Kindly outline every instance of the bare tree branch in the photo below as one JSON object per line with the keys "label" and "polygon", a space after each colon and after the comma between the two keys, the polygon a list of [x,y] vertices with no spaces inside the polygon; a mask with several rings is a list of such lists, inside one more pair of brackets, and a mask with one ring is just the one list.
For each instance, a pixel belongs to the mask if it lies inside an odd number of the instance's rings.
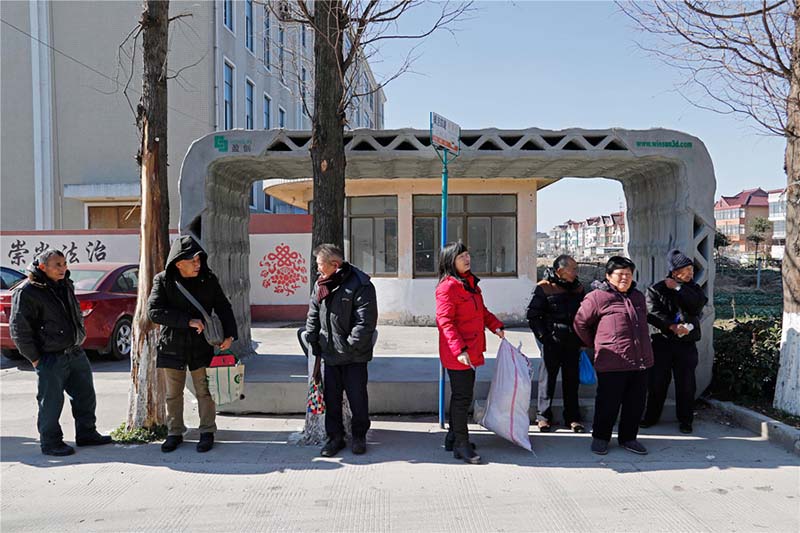
{"label": "bare tree branch", "polygon": [[[770,134],[786,135],[786,105],[792,73],[790,47],[794,37],[793,3],[785,0],[769,4],[767,0],[760,0],[758,9],[752,9],[752,2],[703,2],[692,0],[677,2],[657,0],[653,2],[617,2],[618,7],[645,34],[654,37],[638,47],[687,74],[687,82],[678,92],[697,107],[724,113],[733,113],[752,118],[761,130]],[[693,86],[701,91],[692,98],[684,91]],[[713,3],[714,11],[707,9]]]}
{"label": "bare tree branch", "polygon": [[787,0],[782,0],[770,6],[766,6],[766,1],[761,9],[748,12],[727,14],[723,13],[716,13],[700,8],[696,3],[684,0],[684,5],[696,13],[715,19],[729,19],[746,18],[761,14],[764,14],[787,3]]}

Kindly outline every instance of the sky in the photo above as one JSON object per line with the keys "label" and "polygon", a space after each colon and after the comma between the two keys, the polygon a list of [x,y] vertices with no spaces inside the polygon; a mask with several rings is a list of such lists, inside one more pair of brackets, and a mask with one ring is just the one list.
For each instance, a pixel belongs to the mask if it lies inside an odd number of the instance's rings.
{"label": "sky", "polygon": [[[759,186],[767,190],[785,186],[783,156],[785,144],[782,138],[765,136],[746,120],[697,108],[680,95],[676,88],[684,81],[683,74],[641,50],[636,43],[645,38],[613,2],[586,2],[484,1],[475,3],[476,10],[469,19],[456,24],[454,32],[441,31],[422,41],[387,40],[371,64],[379,79],[394,72],[410,49],[415,48],[412,72],[407,72],[386,86],[385,128],[411,127],[428,130],[430,110],[458,123],[464,129],[493,127],[511,129],[535,127],[556,130],[572,127],[646,129],[656,127],[679,130],[701,138],[713,159],[717,183],[716,198]],[[619,210],[624,197],[620,183],[601,179],[565,179],[539,192],[537,229],[544,232],[570,218],[578,220]],[[403,32],[428,25],[438,11],[428,5],[405,14],[398,27]]]}

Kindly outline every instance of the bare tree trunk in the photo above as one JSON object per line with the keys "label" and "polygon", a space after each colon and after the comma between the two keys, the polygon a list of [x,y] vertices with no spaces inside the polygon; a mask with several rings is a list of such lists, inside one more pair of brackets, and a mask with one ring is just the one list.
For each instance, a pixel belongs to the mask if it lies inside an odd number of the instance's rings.
{"label": "bare tree trunk", "polygon": [[343,76],[341,72],[343,35],[346,22],[341,0],[316,1],[314,16],[317,35],[314,42],[315,68],[314,106],[312,121],[312,143],[310,149],[313,167],[313,204],[312,247],[325,243],[332,243],[343,248],[343,231],[345,188],[345,174],[344,127],[346,119],[343,94],[344,88]]}
{"label": "bare tree trunk", "polygon": [[164,0],[149,0],[144,2],[141,24],[143,32],[143,77],[142,94],[138,108],[137,122],[141,133],[139,160],[141,168],[141,224],[139,278],[137,303],[133,325],[133,343],[131,355],[131,382],[127,425],[127,429],[152,428],[165,424],[165,386],[156,368],[156,347],[159,329],[147,317],[147,303],[154,275],[164,269],[169,250],[169,210],[167,160],[167,69],[169,2]]}
{"label": "bare tree trunk", "polygon": [[800,0],[794,0],[795,7],[793,17],[795,24],[795,33],[791,53],[791,65],[790,88],[787,104],[787,143],[785,155],[785,169],[787,176],[787,188],[786,235],[785,250],[782,266],[783,290],[783,314],[780,364],[774,401],[774,406],[795,415],[800,415],[800,266],[797,262],[800,258],[800,229],[798,222],[800,211]]}
{"label": "bare tree trunk", "polygon": [[[315,67],[314,104],[312,122],[312,144],[310,149],[313,168],[313,200],[312,249],[321,243],[332,243],[344,250],[343,234],[345,190],[345,174],[344,127],[346,119],[344,100],[344,77],[341,71],[343,62],[342,47],[346,19],[341,0],[325,0],[314,3],[314,23],[316,34],[314,42]],[[317,444],[324,435],[324,416],[307,413],[302,442],[309,444]],[[350,435],[350,407],[345,394],[343,405],[345,432]],[[313,281],[317,276],[315,264],[312,260]],[[308,384],[313,379],[309,371]]]}

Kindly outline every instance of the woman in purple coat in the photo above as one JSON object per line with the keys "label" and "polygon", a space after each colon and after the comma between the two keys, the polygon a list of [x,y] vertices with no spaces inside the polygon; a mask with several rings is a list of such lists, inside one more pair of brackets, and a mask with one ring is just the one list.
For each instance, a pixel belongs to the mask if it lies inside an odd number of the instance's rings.
{"label": "woman in purple coat", "polygon": [[597,375],[597,385],[591,449],[594,454],[603,455],[608,454],[608,445],[621,406],[618,430],[618,439],[621,446],[627,450],[642,455],[647,454],[646,448],[637,441],[638,425],[645,407],[649,368],[653,366],[654,359],[648,330],[646,300],[644,294],[637,290],[633,277],[635,266],[632,260],[615,255],[606,263],[606,280],[585,297],[574,320],[574,329],[585,345],[594,347],[594,364]]}

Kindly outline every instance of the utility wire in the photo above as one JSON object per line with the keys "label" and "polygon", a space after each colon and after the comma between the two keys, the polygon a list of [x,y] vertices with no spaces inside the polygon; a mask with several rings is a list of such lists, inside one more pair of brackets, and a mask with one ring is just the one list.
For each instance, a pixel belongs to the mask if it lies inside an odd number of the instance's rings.
{"label": "utility wire", "polygon": [[[0,18],[0,22],[27,36],[32,40],[36,41],[57,53],[100,76],[114,83],[118,88],[122,85],[118,80],[114,79],[102,72],[66,53],[35,37],[29,33],[9,22]],[[187,113],[168,105],[168,109],[206,126],[209,126],[209,124]],[[141,93],[133,88],[128,89],[135,94],[141,95]]]}

